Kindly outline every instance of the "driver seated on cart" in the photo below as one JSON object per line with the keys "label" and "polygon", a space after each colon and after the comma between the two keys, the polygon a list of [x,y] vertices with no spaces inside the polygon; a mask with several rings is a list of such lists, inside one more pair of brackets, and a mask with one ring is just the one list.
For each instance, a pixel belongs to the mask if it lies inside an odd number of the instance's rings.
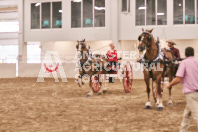
{"label": "driver seated on cart", "polygon": [[[109,64],[108,65],[108,69],[110,69],[110,71],[108,72],[112,73],[116,73],[117,71],[118,60],[117,55],[117,50],[115,50],[115,47],[113,43],[111,43],[110,45],[109,43],[110,49],[107,53],[106,56]],[[109,83],[114,83],[114,78],[113,77],[109,77]]]}
{"label": "driver seated on cart", "polygon": [[108,68],[109,66],[112,70],[116,71],[118,59],[117,58],[117,50],[115,50],[115,47],[113,43],[109,44],[109,45],[111,49],[107,52],[106,56],[109,63]]}

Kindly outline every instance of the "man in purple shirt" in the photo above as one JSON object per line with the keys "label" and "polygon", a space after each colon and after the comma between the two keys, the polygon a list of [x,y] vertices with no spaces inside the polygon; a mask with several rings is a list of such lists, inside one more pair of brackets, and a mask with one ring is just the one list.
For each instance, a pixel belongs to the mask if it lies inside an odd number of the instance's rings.
{"label": "man in purple shirt", "polygon": [[174,85],[178,84],[178,83],[182,82],[183,88],[183,93],[185,94],[187,103],[186,107],[184,111],[183,120],[181,124],[181,127],[180,132],[185,132],[188,130],[190,122],[191,115],[196,122],[198,126],[198,59],[195,59],[194,56],[194,50],[192,47],[188,47],[187,49],[186,47],[185,53],[186,59],[183,60],[179,66],[179,68],[176,75],[176,78],[166,86],[168,89]]}
{"label": "man in purple shirt", "polygon": [[181,59],[180,56],[180,54],[179,49],[178,49],[173,46],[177,44],[173,41],[170,40],[165,42],[168,42],[168,47],[169,45],[170,49],[173,53],[177,60]]}

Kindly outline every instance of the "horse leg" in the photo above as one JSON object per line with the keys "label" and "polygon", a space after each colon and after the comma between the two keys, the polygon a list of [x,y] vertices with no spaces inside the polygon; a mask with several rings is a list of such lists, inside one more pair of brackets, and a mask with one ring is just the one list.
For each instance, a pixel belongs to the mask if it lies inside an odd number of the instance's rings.
{"label": "horse leg", "polygon": [[160,86],[160,88],[159,88],[161,91],[161,96],[163,92],[164,82],[164,77],[162,77],[160,83],[161,84],[157,84],[157,81],[156,84],[156,99],[157,97],[156,107],[158,107],[160,103],[160,96],[158,99],[158,94],[159,96],[158,91],[158,86]]}
{"label": "horse leg", "polygon": [[106,80],[106,76],[105,73],[103,77],[104,81],[103,80],[104,84],[102,88],[103,88],[103,92],[104,94],[107,93]]}
{"label": "horse leg", "polygon": [[[169,98],[168,105],[171,106],[173,105],[171,93],[172,87],[170,87],[169,90]],[[169,77],[169,81],[170,83],[173,79],[173,75],[170,75]]]}
{"label": "horse leg", "polygon": [[[159,100],[157,96],[158,95],[157,92],[157,85],[156,81],[153,81],[152,79],[152,88],[154,100],[156,104],[156,108],[159,104]],[[155,84],[155,85],[154,86],[154,84]]]}
{"label": "horse leg", "polygon": [[157,77],[156,79],[157,89],[157,97],[158,99],[157,100],[159,101],[159,105],[157,106],[157,110],[159,110],[159,111],[164,109],[162,97],[163,89],[161,87],[161,77]]}
{"label": "horse leg", "polygon": [[146,84],[147,90],[148,100],[145,105],[145,109],[151,109],[150,95],[150,80],[149,76],[144,79]]}
{"label": "horse leg", "polygon": [[81,78],[81,84],[84,85],[84,82],[82,80],[82,76]]}
{"label": "horse leg", "polygon": [[93,95],[92,84],[92,76],[90,76],[89,84],[90,90],[88,94],[87,93],[87,97],[91,97]]}
{"label": "horse leg", "polygon": [[[106,83],[106,75],[104,74],[102,75],[100,75],[100,84],[101,88],[99,92],[99,94],[105,94],[107,92]],[[104,82],[104,86],[103,84]]]}
{"label": "horse leg", "polygon": [[99,74],[98,80],[99,82],[100,87],[101,87],[98,93],[98,95],[102,95],[103,93],[103,88],[102,83],[103,79],[103,75]]}
{"label": "horse leg", "polygon": [[76,82],[79,86],[80,87],[81,87],[81,83],[79,83],[83,80],[82,79],[80,75],[76,77]]}

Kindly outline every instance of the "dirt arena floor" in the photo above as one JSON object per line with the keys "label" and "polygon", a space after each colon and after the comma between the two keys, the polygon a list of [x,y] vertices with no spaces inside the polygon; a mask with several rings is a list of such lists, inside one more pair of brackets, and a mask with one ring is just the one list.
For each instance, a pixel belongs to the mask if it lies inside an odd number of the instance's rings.
{"label": "dirt arena floor", "polygon": [[[157,111],[152,99],[152,110],[145,110],[144,107],[147,98],[144,81],[134,80],[132,92],[128,94],[124,92],[122,84],[118,80],[113,84],[107,84],[108,92],[103,95],[95,95],[91,98],[87,98],[86,95],[88,91],[88,84],[80,88],[74,83],[74,79],[68,79],[69,83],[55,83],[53,79],[46,79],[44,83],[36,83],[36,78],[19,78],[15,79],[0,79],[0,132],[74,132],[87,132],[91,131],[98,132],[96,131],[107,132],[178,132],[182,117],[185,105],[185,98],[182,94],[181,89],[181,85],[174,87],[173,92],[173,100],[174,106],[167,106],[168,97],[167,93],[168,89],[165,89],[164,96],[165,111]],[[198,130],[194,121],[192,120],[189,132],[197,132]]]}

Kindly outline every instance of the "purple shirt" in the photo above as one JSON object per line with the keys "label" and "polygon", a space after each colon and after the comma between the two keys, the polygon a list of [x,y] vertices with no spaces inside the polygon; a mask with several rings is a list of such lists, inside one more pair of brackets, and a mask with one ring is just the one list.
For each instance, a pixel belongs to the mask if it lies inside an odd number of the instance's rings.
{"label": "purple shirt", "polygon": [[178,49],[173,47],[172,49],[171,47],[171,50],[175,56],[177,58],[175,59],[180,59],[180,53]]}
{"label": "purple shirt", "polygon": [[179,66],[178,70],[176,74],[177,77],[182,77],[183,91],[184,94],[190,93],[194,92],[198,90],[198,59],[196,59],[192,56],[190,56],[183,60]]}

